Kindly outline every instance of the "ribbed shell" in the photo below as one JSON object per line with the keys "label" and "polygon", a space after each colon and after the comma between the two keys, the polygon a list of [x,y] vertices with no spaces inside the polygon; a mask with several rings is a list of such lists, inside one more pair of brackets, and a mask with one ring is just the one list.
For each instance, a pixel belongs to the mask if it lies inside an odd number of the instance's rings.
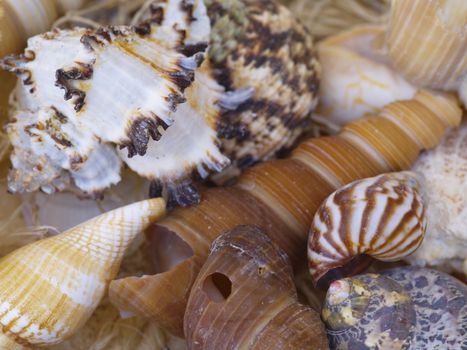
{"label": "ribbed shell", "polygon": [[191,291],[185,315],[185,334],[189,349],[223,350],[232,349],[270,350],[277,349],[329,349],[323,325],[317,312],[297,302],[297,293],[292,279],[293,271],[287,255],[279,248],[258,228],[251,226],[239,226],[222,235],[213,242],[210,253],[197,278]]}
{"label": "ribbed shell", "polygon": [[422,242],[426,227],[425,207],[421,193],[423,189],[416,174],[409,172],[383,174],[376,177],[356,181],[336,191],[325,200],[314,216],[309,235],[308,249],[309,269],[315,284],[330,270],[343,266],[362,253],[383,261],[393,261],[400,260],[414,252]]}
{"label": "ribbed shell", "polygon": [[382,274],[366,274],[333,282],[328,292],[322,312],[322,318],[326,325],[331,348],[343,350],[362,349],[391,349],[398,350],[421,349],[431,350],[440,349],[450,349],[454,350],[467,348],[466,324],[467,316],[467,286],[449,275],[437,271],[415,267],[404,267],[384,271]]}
{"label": "ribbed shell", "polygon": [[415,0],[411,1],[399,0],[393,0],[391,7],[390,18],[386,42],[393,65],[410,81],[419,86],[450,90],[456,90],[467,72],[467,3],[463,0]]}
{"label": "ribbed shell", "polygon": [[[441,139],[445,129],[459,125],[462,113],[455,99],[449,96],[422,91],[413,100],[397,102],[386,106],[380,114],[371,118],[358,120],[347,125],[343,132],[335,136],[315,138],[303,142],[288,159],[271,161],[254,167],[243,174],[236,185],[225,188],[210,189],[203,192],[200,205],[189,208],[177,208],[148,232],[148,240],[157,241],[157,237],[170,235],[174,238],[173,247],[184,247],[184,254],[171,256],[171,262],[162,268],[155,268],[156,274],[151,276],[133,277],[112,282],[110,290],[111,299],[120,309],[148,317],[174,333],[182,335],[182,321],[188,294],[202,263],[206,260],[211,242],[221,233],[230,230],[237,225],[252,224],[261,228],[288,254],[294,267],[303,265],[306,260],[306,240],[314,214],[324,199],[337,189],[350,182],[388,172],[401,170],[411,166],[422,149],[433,147]],[[156,257],[166,254],[161,249],[154,248],[150,253]]]}
{"label": "ribbed shell", "polygon": [[6,339],[27,346],[45,346],[59,343],[77,331],[87,320],[98,305],[106,290],[109,282],[116,276],[125,251],[138,233],[145,229],[152,222],[164,214],[166,205],[162,199],[154,199],[133,204],[104,214],[56,236],[30,244],[11,253],[0,260],[0,323],[3,333],[0,339],[1,348],[5,350],[16,349],[15,345],[5,345]]}

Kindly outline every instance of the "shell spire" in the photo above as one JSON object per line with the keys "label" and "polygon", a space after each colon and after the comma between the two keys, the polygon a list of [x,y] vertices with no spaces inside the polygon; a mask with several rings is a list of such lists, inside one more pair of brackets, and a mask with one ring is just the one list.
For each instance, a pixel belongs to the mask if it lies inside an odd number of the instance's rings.
{"label": "shell spire", "polygon": [[250,226],[238,226],[231,231],[223,234],[213,242],[208,259],[202,268],[191,291],[184,320],[185,334],[189,348],[210,350],[237,349],[265,350],[284,349],[328,349],[328,341],[318,313],[309,307],[299,303],[293,279],[293,271],[287,255],[273,243],[271,239],[258,228]]}
{"label": "shell spire", "polygon": [[336,191],[326,199],[315,214],[310,231],[308,245],[308,255],[310,272],[315,284],[331,271],[335,272],[364,253],[381,261],[393,261],[400,260],[415,251],[422,242],[426,228],[425,206],[422,197],[422,187],[418,175],[411,172],[401,172],[385,174],[375,177],[353,182]]}
{"label": "shell spire", "polygon": [[[308,139],[296,148],[288,159],[270,161],[256,166],[245,172],[234,186],[222,188],[209,189],[202,193],[200,204],[189,208],[177,208],[146,232],[151,248],[149,255],[154,266],[152,273],[140,278],[134,277],[113,281],[110,287],[110,299],[120,310],[148,317],[173,333],[183,335],[182,322],[189,291],[201,266],[208,255],[210,243],[221,233],[230,230],[235,226],[248,224],[260,227],[288,254],[294,267],[303,265],[306,260],[305,248],[313,216],[325,198],[337,189],[353,181],[374,176],[383,173],[403,170],[411,166],[421,150],[435,146],[441,139],[446,129],[460,125],[462,112],[457,100],[449,95],[420,91],[413,100],[395,102],[386,106],[378,115],[358,120],[347,125],[341,133],[335,136]],[[170,242],[173,250],[166,253],[161,242]]]}
{"label": "shell spire", "polygon": [[11,253],[0,260],[0,323],[2,331],[0,342],[4,350],[17,349],[21,345],[28,346],[46,346],[58,343],[72,335],[86,322],[100,302],[110,282],[117,274],[122,259],[126,250],[137,234],[146,228],[165,213],[165,202],[161,199],[153,199],[126,206],[101,215],[56,236],[30,244]]}

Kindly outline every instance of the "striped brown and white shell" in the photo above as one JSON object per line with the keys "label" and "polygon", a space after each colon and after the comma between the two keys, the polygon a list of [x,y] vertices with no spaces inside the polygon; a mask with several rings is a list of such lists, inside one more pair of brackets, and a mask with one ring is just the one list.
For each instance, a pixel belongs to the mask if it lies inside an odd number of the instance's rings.
{"label": "striped brown and white shell", "polygon": [[422,241],[425,233],[426,225],[425,209],[419,177],[413,172],[400,172],[385,174],[371,178],[356,181],[336,191],[324,201],[314,216],[309,235],[308,249],[309,269],[315,284],[327,274],[337,272],[332,270],[344,267],[353,260],[364,254],[382,261],[394,261],[399,260],[415,251]]}
{"label": "striped brown and white shell", "polygon": [[21,349],[32,346],[42,347],[56,344],[71,336],[84,325],[98,305],[104,295],[111,280],[116,277],[125,252],[137,235],[165,213],[165,202],[161,199],[153,199],[132,204],[101,215],[56,236],[27,245],[0,259],[0,348],[4,350]]}
{"label": "striped brown and white shell", "polygon": [[404,267],[384,271],[380,274],[366,274],[334,281],[329,288],[322,312],[322,318],[326,325],[331,349],[348,350],[359,350],[382,349],[403,350],[414,349],[434,350],[438,349],[455,350],[467,348],[466,322],[467,318],[467,286],[451,276],[438,271],[416,267]]}
{"label": "striped brown and white shell", "polygon": [[293,271],[288,256],[267,235],[255,226],[238,226],[222,235],[212,243],[209,257],[200,272],[191,291],[184,320],[185,335],[189,349],[195,350],[217,350],[238,349],[261,350],[292,350],[299,349],[322,350],[328,349],[328,343],[323,325],[317,312],[309,307],[298,302],[297,292],[293,280]]}
{"label": "striped brown and white shell", "polygon": [[[30,39],[24,55],[5,58],[1,66],[23,79],[15,91],[13,116],[7,131],[14,148],[10,178],[10,191],[15,192],[44,191],[48,193],[74,186],[86,194],[95,195],[120,181],[120,169],[123,163],[139,174],[153,181],[151,196],[167,196],[172,204],[190,205],[199,201],[199,196],[191,177],[202,178],[223,171],[229,164],[242,169],[260,160],[272,157],[280,149],[290,146],[304,129],[316,104],[319,73],[318,63],[314,56],[312,39],[287,9],[270,0],[235,0],[228,3],[196,0],[156,0],[148,5],[137,26],[109,26],[96,29],[57,30]],[[222,178],[231,177],[236,171],[227,171]]]}
{"label": "striped brown and white shell", "polygon": [[454,91],[458,91],[463,101],[467,106],[467,2],[463,0],[414,0],[410,1],[400,0],[392,0],[386,43],[388,53],[395,68],[400,72],[410,81],[419,86]]}

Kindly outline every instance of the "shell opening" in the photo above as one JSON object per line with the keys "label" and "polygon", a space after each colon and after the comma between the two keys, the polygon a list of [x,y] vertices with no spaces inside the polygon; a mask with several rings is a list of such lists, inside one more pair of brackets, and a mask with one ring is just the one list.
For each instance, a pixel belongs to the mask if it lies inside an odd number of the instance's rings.
{"label": "shell opening", "polygon": [[155,274],[166,272],[170,270],[183,261],[193,256],[194,254],[193,250],[187,242],[186,242],[174,232],[162,226],[152,226],[147,232],[147,238],[150,243],[149,246],[150,251],[149,253],[152,271]]}
{"label": "shell opening", "polygon": [[324,272],[317,282],[317,287],[323,289],[328,289],[328,288],[332,282],[341,279],[345,277],[350,276],[356,275],[366,270],[370,265],[374,259],[370,255],[362,254],[349,260],[344,261],[341,266],[336,267]]}
{"label": "shell opening", "polygon": [[230,279],[225,275],[217,272],[210,275],[204,280],[203,285],[203,291],[212,302],[222,302],[226,301],[231,294],[232,290],[232,283]]}

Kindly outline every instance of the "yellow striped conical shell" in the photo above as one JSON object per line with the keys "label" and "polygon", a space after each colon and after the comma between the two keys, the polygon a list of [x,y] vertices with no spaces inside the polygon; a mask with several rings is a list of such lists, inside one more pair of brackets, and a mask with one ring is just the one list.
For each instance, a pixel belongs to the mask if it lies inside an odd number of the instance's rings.
{"label": "yellow striped conical shell", "polygon": [[165,212],[165,202],[160,198],[136,203],[104,214],[71,229],[62,234],[28,245],[11,253],[0,260],[0,326],[3,333],[0,339],[1,350],[20,349],[19,345],[30,346],[45,346],[58,343],[70,336],[84,324],[98,305],[105,292],[110,281],[115,278],[126,249],[131,243],[134,237]]}
{"label": "yellow striped conical shell", "polygon": [[393,65],[408,79],[419,86],[451,90],[457,90],[467,76],[467,0],[392,0],[389,25],[386,42]]}
{"label": "yellow striped conical shell", "polygon": [[382,261],[393,261],[401,259],[412,253],[419,246],[423,239],[426,227],[425,208],[421,193],[421,187],[418,176],[411,172],[399,172],[386,174],[353,182],[336,191],[326,199],[315,214],[311,227],[308,245],[308,255],[310,272],[315,283],[331,270],[343,266],[361,254],[365,254]]}

